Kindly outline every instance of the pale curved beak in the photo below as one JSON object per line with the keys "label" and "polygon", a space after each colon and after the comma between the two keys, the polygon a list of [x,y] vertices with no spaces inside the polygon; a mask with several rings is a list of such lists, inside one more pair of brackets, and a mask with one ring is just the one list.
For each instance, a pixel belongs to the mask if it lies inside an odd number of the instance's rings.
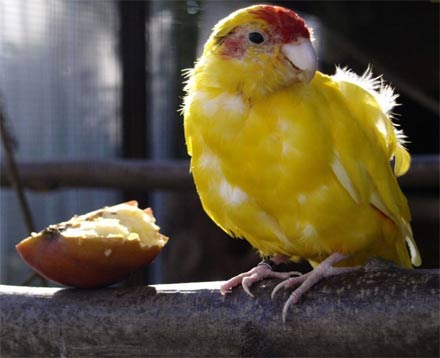
{"label": "pale curved beak", "polygon": [[281,50],[287,59],[291,62],[293,66],[299,69],[302,76],[301,80],[306,83],[310,82],[313,78],[316,71],[318,63],[316,54],[310,39],[306,39],[302,38],[304,39],[300,39],[294,43],[288,43],[281,46]]}

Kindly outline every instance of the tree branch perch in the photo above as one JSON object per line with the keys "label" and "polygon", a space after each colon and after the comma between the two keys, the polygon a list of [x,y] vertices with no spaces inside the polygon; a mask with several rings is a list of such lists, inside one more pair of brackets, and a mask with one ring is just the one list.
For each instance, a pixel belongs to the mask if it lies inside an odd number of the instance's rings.
{"label": "tree branch perch", "polygon": [[248,297],[240,287],[222,297],[217,288],[219,283],[160,285],[149,287],[111,288],[92,290],[0,286],[1,350],[3,357],[74,356],[134,357],[157,356],[266,356],[401,357],[435,357],[439,355],[439,270],[403,270],[392,267],[378,267],[369,264],[364,270],[327,279],[316,285],[298,304],[291,308],[285,324],[281,322],[281,308],[288,296],[288,291],[280,292],[274,300],[270,300],[270,293],[277,281],[271,280],[262,282],[253,287],[255,298]]}

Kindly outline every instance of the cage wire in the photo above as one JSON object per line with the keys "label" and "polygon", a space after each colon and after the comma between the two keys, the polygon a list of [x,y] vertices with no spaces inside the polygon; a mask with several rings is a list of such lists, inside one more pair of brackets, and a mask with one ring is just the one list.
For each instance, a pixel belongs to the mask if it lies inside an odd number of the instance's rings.
{"label": "cage wire", "polygon": [[[9,120],[8,125],[17,142],[16,155],[18,161],[34,161],[52,159],[86,159],[116,157],[120,150],[120,66],[117,52],[118,16],[114,2],[40,0],[30,1],[0,0],[0,89]],[[36,229],[40,230],[53,223],[64,221],[77,213],[82,213],[119,201],[119,192],[115,190],[64,189],[45,193],[26,192],[34,216]],[[0,192],[0,237],[1,283],[18,284],[30,274],[16,253],[15,244],[29,235],[23,222],[17,201],[12,191],[2,188]]]}
{"label": "cage wire", "polygon": [[[120,56],[120,15],[117,1],[21,0],[0,0],[0,91],[8,121],[7,126],[17,144],[15,154],[18,161],[58,160],[116,158],[121,156],[123,143],[121,106],[122,90],[122,66]],[[146,28],[149,88],[151,106],[147,108],[148,138],[146,151],[152,159],[187,158],[182,130],[182,119],[177,113],[182,94],[182,81],[181,70],[192,66],[213,26],[220,18],[239,8],[255,3],[255,1],[158,1],[147,1],[149,8]],[[173,265],[182,268],[184,263],[178,248],[187,250],[189,254],[200,253],[193,257],[193,265],[170,277],[177,280],[224,277],[222,265],[236,271],[232,266],[243,261],[242,248],[237,248],[241,258],[227,265],[226,243],[201,243],[212,224],[200,210],[196,220],[198,228],[175,229],[176,238],[169,258],[159,255],[150,271],[149,283],[157,283],[167,279],[170,266],[167,260],[178,259]],[[73,189],[62,189],[43,193],[26,191],[37,230],[69,218],[76,213],[83,213],[118,202],[123,198],[119,190]],[[2,186],[0,193],[0,282],[10,284],[18,284],[30,274],[15,252],[15,244],[28,235],[14,192]],[[301,2],[295,4],[315,30],[315,35],[320,41],[315,42],[323,68],[353,57],[360,62],[364,59],[344,41],[340,41],[329,33],[330,27],[318,13],[328,15],[327,21],[335,19],[339,21],[350,12],[350,21],[355,21],[359,16],[348,2],[338,2],[336,7],[320,2]],[[165,229],[182,206],[182,198],[173,193],[156,191],[149,196],[158,224]],[[425,112],[423,126],[407,121],[415,132],[408,135],[421,149],[438,147],[438,138],[434,139],[438,122],[437,115],[434,122]],[[415,221],[415,230],[432,236],[432,229],[438,231],[438,214],[433,220]],[[379,28],[375,22],[378,16],[370,16],[364,11],[361,18],[369,24],[368,30]],[[362,25],[342,22],[354,29],[349,35],[361,35]],[[425,188],[426,195],[438,208],[438,197]],[[402,108],[420,112],[423,108],[407,102]],[[383,6],[373,2],[362,4],[363,8]],[[205,262],[202,256],[209,256],[209,250],[216,255]],[[313,6],[315,12],[313,17],[306,12]],[[191,236],[179,243],[177,238]],[[409,17],[405,4],[403,14]],[[416,13],[425,13],[419,6]],[[401,48],[399,44],[395,44],[394,51]],[[374,46],[380,48],[378,39]],[[384,12],[391,10],[384,5]],[[5,156],[0,147],[0,156]]]}

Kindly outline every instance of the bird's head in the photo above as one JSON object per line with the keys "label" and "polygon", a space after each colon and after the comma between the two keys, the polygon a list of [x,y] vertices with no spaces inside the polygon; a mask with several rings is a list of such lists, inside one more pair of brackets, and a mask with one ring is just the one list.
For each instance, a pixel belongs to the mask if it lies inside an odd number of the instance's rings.
{"label": "bird's head", "polygon": [[311,42],[311,34],[303,19],[293,11],[279,6],[263,5],[256,5],[239,10],[220,21],[214,28],[212,33],[205,46],[202,58],[199,63],[207,72],[213,87],[218,84],[231,90],[245,93],[250,96],[266,95],[271,92],[295,83],[307,83],[312,80],[317,68],[317,58]]}

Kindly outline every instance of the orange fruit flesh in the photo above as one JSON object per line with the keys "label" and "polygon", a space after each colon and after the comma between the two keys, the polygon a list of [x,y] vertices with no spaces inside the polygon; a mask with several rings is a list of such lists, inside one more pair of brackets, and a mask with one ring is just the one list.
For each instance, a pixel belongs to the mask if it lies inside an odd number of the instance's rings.
{"label": "orange fruit flesh", "polygon": [[50,226],[44,230],[25,239],[16,246],[19,253],[26,263],[42,275],[51,280],[66,286],[79,287],[101,287],[121,281],[130,273],[153,261],[169,239],[160,234],[154,218],[151,209],[139,210],[135,201],[104,208],[81,216],[76,216],[66,222]]}

